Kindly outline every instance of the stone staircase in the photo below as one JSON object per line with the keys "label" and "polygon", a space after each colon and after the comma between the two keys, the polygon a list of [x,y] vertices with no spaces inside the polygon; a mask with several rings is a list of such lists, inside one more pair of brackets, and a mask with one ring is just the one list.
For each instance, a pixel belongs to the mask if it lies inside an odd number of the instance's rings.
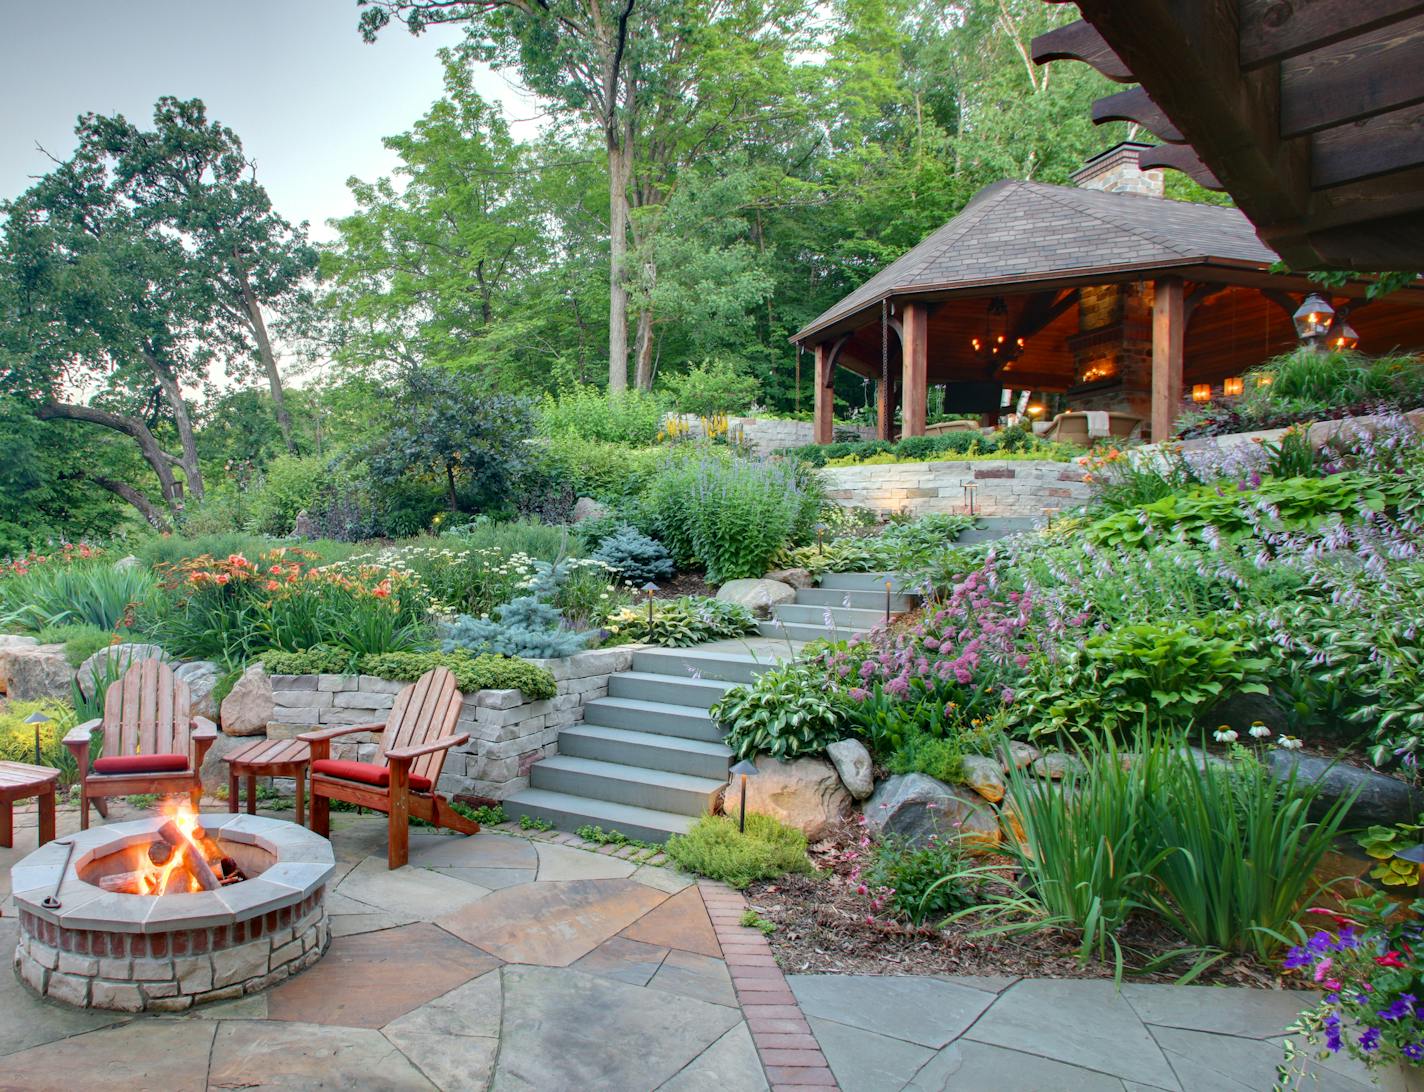
{"label": "stone staircase", "polygon": [[979,526],[962,533],[956,541],[957,545],[971,545],[996,541],[1017,534],[1032,531],[1042,526],[1043,520],[1024,517],[979,517]]}
{"label": "stone staircase", "polygon": [[[648,649],[635,652],[631,670],[611,675],[607,696],[586,704],[583,722],[559,732],[558,753],[530,767],[530,786],[503,801],[508,814],[546,820],[567,831],[589,823],[642,840],[661,842],[670,834],[685,832],[698,817],[712,808],[726,780],[732,754],[707,710],[732,687],[749,682],[776,663],[795,656],[805,641],[860,632],[885,620],[885,574],[828,574],[817,588],[798,590],[795,601],[775,608],[773,621],[760,623],[761,637],[717,642],[689,649]],[[891,599],[892,611],[904,611],[911,603],[896,580]]]}

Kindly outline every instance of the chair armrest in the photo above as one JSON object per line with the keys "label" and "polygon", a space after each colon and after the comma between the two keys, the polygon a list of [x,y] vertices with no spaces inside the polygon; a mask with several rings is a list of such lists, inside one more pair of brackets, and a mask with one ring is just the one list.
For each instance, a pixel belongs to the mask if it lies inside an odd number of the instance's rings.
{"label": "chair armrest", "polygon": [[102,726],[102,718],[96,718],[75,727],[68,732],[62,743],[67,747],[73,747],[82,745],[87,746],[91,741],[93,731]]}
{"label": "chair armrest", "polygon": [[214,740],[217,734],[217,727],[212,721],[200,716],[193,716],[192,721],[194,728],[191,738]]}
{"label": "chair armrest", "polygon": [[310,743],[325,741],[345,735],[363,732],[382,731],[387,727],[383,723],[332,727],[298,735],[296,738],[302,741]]}
{"label": "chair armrest", "polygon": [[456,736],[443,737],[418,746],[398,748],[386,751],[385,755],[388,760],[407,762],[419,756],[447,749],[467,742],[470,738],[467,733]]}

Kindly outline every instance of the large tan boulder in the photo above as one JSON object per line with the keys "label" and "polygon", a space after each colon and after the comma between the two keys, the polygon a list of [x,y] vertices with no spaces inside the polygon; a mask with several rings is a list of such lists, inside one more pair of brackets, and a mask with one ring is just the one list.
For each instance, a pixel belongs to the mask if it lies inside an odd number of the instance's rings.
{"label": "large tan boulder", "polygon": [[220,725],[223,732],[231,736],[246,736],[263,734],[273,716],[275,705],[271,682],[263,666],[259,663],[249,666],[221,703],[220,712]]}
{"label": "large tan boulder", "polygon": [[[800,830],[812,841],[823,837],[850,813],[852,800],[834,766],[824,759],[806,757],[784,762],[767,755],[759,755],[753,760],[759,772],[746,778],[746,811],[765,814]],[[724,796],[724,812],[733,816],[738,814],[741,802],[741,778],[733,778]]]}
{"label": "large tan boulder", "polygon": [[737,579],[726,582],[719,588],[716,598],[721,601],[734,603],[745,607],[755,615],[765,617],[770,615],[772,608],[780,604],[794,602],[796,591],[791,585],[773,579]]}
{"label": "large tan boulder", "polygon": [[217,663],[209,661],[194,661],[185,663],[174,669],[175,678],[188,684],[190,690],[191,712],[195,715],[216,721],[218,714],[217,704],[213,699],[215,690],[222,677],[222,670]]}
{"label": "large tan boulder", "polygon": [[1006,788],[999,762],[982,756],[970,755],[963,758],[963,782],[991,803],[997,803],[1004,798]]}
{"label": "large tan boulder", "polygon": [[69,699],[72,695],[71,683],[74,677],[62,644],[41,645],[34,638],[10,636],[0,637],[0,687],[10,699],[27,701],[48,698]]}

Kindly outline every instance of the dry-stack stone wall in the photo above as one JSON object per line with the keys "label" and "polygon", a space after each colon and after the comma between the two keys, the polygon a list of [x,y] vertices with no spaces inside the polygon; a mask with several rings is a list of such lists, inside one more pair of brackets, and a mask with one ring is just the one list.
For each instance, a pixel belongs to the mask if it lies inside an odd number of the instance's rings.
{"label": "dry-stack stone wall", "polygon": [[[587,651],[563,659],[530,661],[554,675],[558,692],[550,699],[531,700],[516,689],[483,690],[465,695],[457,731],[470,734],[469,742],[448,752],[437,787],[446,796],[505,798],[528,785],[528,770],[537,760],[556,753],[558,732],[582,720],[585,703],[607,695],[609,676],[630,667],[636,645]],[[365,675],[275,675],[271,677],[275,710],[266,730],[269,738],[291,738],[315,728],[383,723],[397,693],[408,684]],[[332,758],[370,761],[376,757],[379,729],[332,740]]]}
{"label": "dry-stack stone wall", "polygon": [[1041,517],[1045,508],[1068,509],[1087,502],[1090,494],[1083,468],[1075,463],[1021,460],[955,460],[862,465],[828,468],[819,471],[829,497],[844,506],[867,508],[886,515],[903,512],[915,515],[967,512],[965,484],[975,483],[975,513],[992,517]]}

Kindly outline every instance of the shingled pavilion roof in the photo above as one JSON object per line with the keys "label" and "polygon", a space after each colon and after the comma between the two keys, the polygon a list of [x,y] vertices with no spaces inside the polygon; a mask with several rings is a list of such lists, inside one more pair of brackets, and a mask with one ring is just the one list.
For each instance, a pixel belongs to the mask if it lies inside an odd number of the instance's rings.
{"label": "shingled pavilion roof", "polygon": [[1111,279],[1113,275],[1181,267],[1242,266],[1264,271],[1279,259],[1259,240],[1251,223],[1235,208],[1174,201],[1135,193],[1112,192],[1006,179],[983,188],[953,219],[793,336],[797,343],[845,322],[889,297],[922,295],[973,287],[1009,286],[1027,281]]}

